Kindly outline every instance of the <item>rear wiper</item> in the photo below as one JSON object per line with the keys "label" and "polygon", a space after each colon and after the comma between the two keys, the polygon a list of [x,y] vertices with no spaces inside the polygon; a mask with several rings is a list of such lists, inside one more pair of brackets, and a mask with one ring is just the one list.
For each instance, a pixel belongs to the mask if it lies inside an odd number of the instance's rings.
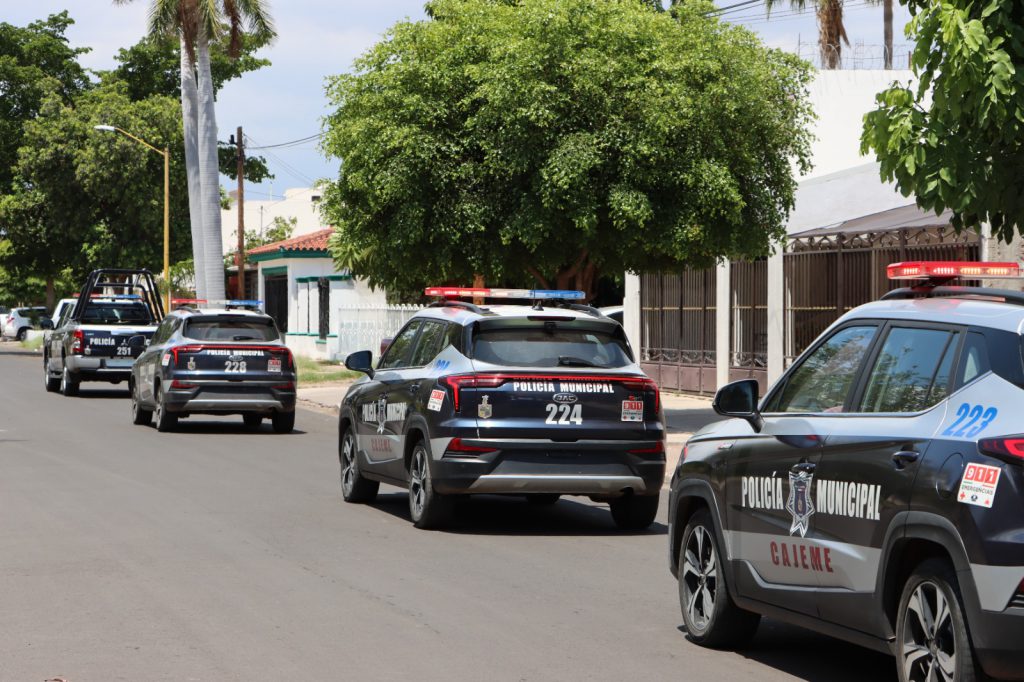
{"label": "rear wiper", "polygon": [[587,360],[570,356],[559,356],[558,361],[559,366],[597,367],[604,367],[604,365],[599,365]]}
{"label": "rear wiper", "polygon": [[242,335],[237,335],[233,336],[233,341],[253,340],[257,340],[257,337],[248,336]]}

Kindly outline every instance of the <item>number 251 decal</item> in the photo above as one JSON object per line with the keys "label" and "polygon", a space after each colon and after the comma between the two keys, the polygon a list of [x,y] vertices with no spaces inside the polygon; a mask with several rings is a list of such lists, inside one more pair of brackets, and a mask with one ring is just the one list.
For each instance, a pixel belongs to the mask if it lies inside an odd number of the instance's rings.
{"label": "number 251 decal", "polygon": [[982,432],[994,420],[998,413],[997,408],[978,405],[972,405],[968,403],[963,403],[957,408],[955,421],[941,433],[941,436],[948,436],[956,438],[972,438]]}

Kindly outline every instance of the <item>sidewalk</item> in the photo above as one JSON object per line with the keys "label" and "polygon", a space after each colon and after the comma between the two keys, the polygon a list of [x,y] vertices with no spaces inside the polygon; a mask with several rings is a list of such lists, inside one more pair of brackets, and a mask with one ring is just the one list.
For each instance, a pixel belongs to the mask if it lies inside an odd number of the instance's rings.
{"label": "sidewalk", "polygon": [[[673,393],[663,392],[661,398],[664,408],[667,425],[666,456],[666,471],[670,473],[674,470],[682,451],[683,446],[692,433],[708,424],[723,419],[712,411],[710,399]],[[336,414],[350,382],[345,383],[305,387],[299,387],[297,395],[300,404],[314,410]]]}

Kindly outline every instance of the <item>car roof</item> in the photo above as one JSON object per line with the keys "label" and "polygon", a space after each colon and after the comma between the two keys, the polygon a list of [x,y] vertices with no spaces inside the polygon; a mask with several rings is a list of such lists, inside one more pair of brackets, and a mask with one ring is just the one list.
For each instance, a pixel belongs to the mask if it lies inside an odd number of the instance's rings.
{"label": "car roof", "polygon": [[181,317],[212,316],[234,316],[255,318],[262,319],[271,319],[269,315],[261,311],[256,311],[244,309],[228,308],[178,308],[171,311],[168,315],[176,315]]}
{"label": "car roof", "polygon": [[919,322],[936,322],[984,327],[1017,333],[1024,331],[1024,306],[995,300],[989,300],[966,297],[943,297],[939,298],[928,298],[881,300],[860,306],[840,317],[836,324],[841,324],[849,320],[871,318],[892,319]]}
{"label": "car roof", "polygon": [[538,318],[548,317],[553,318],[562,318],[569,317],[586,320],[607,319],[594,308],[579,306],[575,308],[558,306],[549,306],[538,309],[528,305],[486,304],[477,307],[479,312],[467,306],[457,303],[453,305],[433,306],[422,309],[415,314],[416,318],[424,318],[437,319],[466,325],[482,319],[531,317]]}

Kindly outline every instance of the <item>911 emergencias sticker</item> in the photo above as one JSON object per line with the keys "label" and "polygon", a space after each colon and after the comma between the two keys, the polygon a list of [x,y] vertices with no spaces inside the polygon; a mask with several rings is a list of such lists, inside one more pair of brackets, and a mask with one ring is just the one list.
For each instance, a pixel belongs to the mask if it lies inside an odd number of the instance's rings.
{"label": "911 emergencias sticker", "polygon": [[963,503],[971,504],[988,508],[992,507],[1001,471],[1000,467],[978,464],[969,464],[962,479],[958,494],[958,500]]}
{"label": "911 emergencias sticker", "polygon": [[269,358],[267,368],[268,372],[278,372],[278,373],[282,371],[282,363],[281,359],[277,358]]}
{"label": "911 emergencias sticker", "polygon": [[430,397],[427,406],[428,410],[435,411],[440,411],[442,406],[445,395],[445,390],[436,389],[431,391]]}
{"label": "911 emergencias sticker", "polygon": [[644,405],[643,401],[626,400],[622,402],[622,406],[621,421],[626,422],[643,422],[643,411]]}

